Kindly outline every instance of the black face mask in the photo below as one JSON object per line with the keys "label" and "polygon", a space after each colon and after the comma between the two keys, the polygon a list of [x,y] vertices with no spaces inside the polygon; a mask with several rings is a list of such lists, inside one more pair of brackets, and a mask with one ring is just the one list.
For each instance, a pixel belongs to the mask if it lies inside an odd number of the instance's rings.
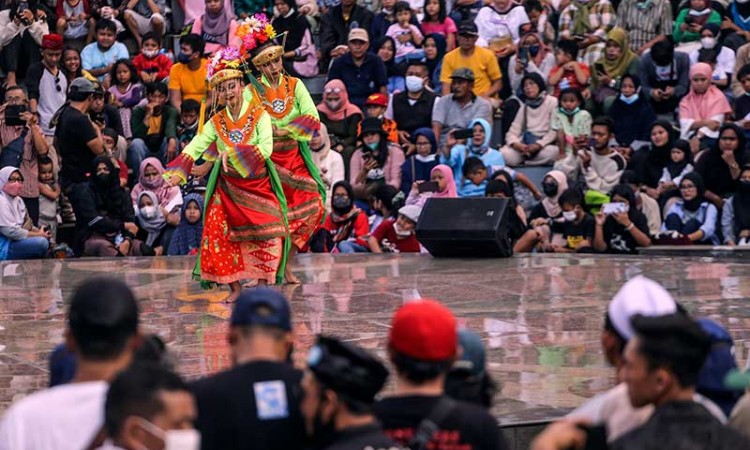
{"label": "black face mask", "polygon": [[348,198],[339,196],[335,196],[332,200],[332,206],[333,210],[339,214],[345,214],[349,212],[352,208],[352,201]]}
{"label": "black face mask", "polygon": [[308,441],[312,449],[317,450],[327,448],[333,443],[336,438],[336,433],[334,420],[332,420],[327,423],[322,422],[320,410],[320,405],[313,420],[313,435],[308,437]]}
{"label": "black face mask", "polygon": [[556,196],[558,192],[558,187],[557,183],[553,182],[543,182],[542,185],[543,192],[546,196],[551,198]]}
{"label": "black face mask", "polygon": [[738,184],[738,192],[740,192],[746,194],[750,194],[750,181],[739,181]]}

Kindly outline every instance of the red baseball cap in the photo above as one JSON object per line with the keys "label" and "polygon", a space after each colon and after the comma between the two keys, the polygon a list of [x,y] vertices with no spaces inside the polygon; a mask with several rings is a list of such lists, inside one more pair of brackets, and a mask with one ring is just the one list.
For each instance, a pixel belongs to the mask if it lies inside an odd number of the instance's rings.
{"label": "red baseball cap", "polygon": [[41,45],[42,49],[53,50],[61,50],[63,46],[63,37],[58,34],[53,33],[49,34],[43,36]]}
{"label": "red baseball cap", "polygon": [[365,106],[370,105],[386,107],[388,106],[388,99],[387,95],[380,93],[374,93],[367,97],[365,102]]}
{"label": "red baseball cap", "polygon": [[415,301],[402,306],[393,316],[389,338],[389,344],[395,351],[412,358],[425,361],[446,361],[456,356],[458,342],[457,333],[457,324],[454,314],[446,307],[435,300],[425,299],[420,301]]}

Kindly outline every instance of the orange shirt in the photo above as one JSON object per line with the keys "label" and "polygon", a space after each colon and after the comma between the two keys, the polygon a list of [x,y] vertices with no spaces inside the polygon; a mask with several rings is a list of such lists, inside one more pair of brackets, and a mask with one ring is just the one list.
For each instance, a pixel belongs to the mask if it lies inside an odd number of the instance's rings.
{"label": "orange shirt", "polygon": [[207,85],[206,81],[208,60],[203,58],[199,69],[194,71],[189,69],[187,65],[180,63],[174,64],[170,70],[169,75],[169,82],[168,86],[169,90],[173,90],[180,91],[183,101],[187,99],[192,99],[201,102],[207,91]]}

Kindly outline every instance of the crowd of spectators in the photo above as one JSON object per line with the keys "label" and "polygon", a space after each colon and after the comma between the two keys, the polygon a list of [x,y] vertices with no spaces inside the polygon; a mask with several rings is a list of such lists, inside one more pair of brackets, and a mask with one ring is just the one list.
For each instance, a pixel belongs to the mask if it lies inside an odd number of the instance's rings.
{"label": "crowd of spectators", "polygon": [[195,252],[195,244],[172,251],[171,240],[178,228],[200,226],[199,204],[184,205],[184,195],[200,191],[201,179],[182,192],[168,188],[160,177],[165,167],[195,135],[206,90],[206,66],[211,53],[236,42],[237,22],[259,11],[270,15],[282,42],[284,70],[310,85],[323,125],[310,146],[328,190],[330,216],[310,244],[311,252],[422,252],[413,231],[429,197],[506,197],[522,226],[515,251],[632,253],[651,244],[707,244],[746,245],[750,239],[750,155],[747,148],[750,125],[750,11],[743,2],[646,0],[480,1],[296,1],[146,0],[116,1],[60,0],[56,3],[10,0],[0,12],[0,67],[4,76],[0,122],[0,166],[18,169],[0,176],[4,209],[0,222],[0,259],[51,256],[176,255]]}

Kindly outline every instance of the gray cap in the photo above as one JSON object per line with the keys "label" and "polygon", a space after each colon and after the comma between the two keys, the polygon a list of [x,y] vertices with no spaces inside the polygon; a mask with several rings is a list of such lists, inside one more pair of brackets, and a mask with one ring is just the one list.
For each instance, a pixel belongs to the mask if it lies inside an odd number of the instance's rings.
{"label": "gray cap", "polygon": [[475,81],[475,73],[470,69],[465,67],[463,68],[458,68],[453,71],[450,77],[452,79],[463,79],[471,82]]}
{"label": "gray cap", "polygon": [[421,214],[422,208],[416,205],[407,205],[399,209],[398,213],[404,216],[416,224],[418,221]]}
{"label": "gray cap", "polygon": [[91,94],[96,93],[97,87],[94,83],[84,77],[80,77],[73,80],[70,86],[71,92],[83,93],[87,94]]}

